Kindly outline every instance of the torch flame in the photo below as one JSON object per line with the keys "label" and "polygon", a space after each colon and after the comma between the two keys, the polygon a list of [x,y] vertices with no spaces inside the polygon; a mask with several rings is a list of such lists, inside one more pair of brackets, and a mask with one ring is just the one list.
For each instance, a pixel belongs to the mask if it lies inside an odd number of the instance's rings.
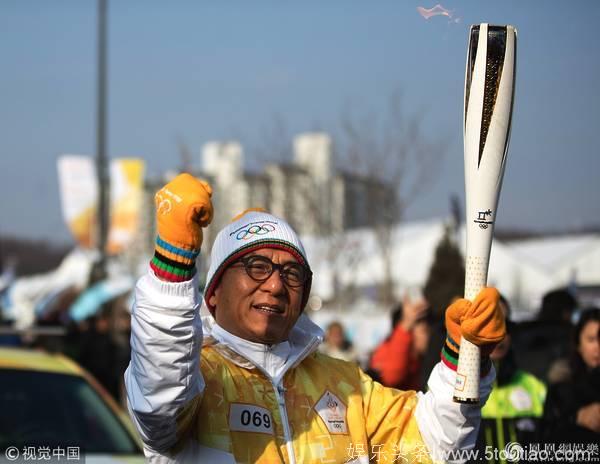
{"label": "torch flame", "polygon": [[426,20],[432,17],[441,15],[446,16],[450,19],[452,19],[453,15],[452,11],[445,9],[442,5],[438,4],[433,7],[429,9],[419,6],[417,10],[421,16],[423,16]]}

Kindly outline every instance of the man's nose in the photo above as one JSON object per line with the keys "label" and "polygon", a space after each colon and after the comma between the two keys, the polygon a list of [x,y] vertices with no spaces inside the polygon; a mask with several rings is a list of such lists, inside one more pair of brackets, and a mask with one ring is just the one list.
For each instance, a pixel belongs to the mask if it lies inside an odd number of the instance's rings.
{"label": "man's nose", "polygon": [[267,288],[271,291],[275,293],[281,292],[285,291],[285,283],[280,269],[274,269],[272,273],[269,277],[263,284]]}

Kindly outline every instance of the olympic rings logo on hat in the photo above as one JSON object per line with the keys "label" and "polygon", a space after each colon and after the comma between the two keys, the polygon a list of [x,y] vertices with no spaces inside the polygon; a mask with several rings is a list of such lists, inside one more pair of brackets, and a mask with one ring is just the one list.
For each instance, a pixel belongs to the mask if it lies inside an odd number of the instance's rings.
{"label": "olympic rings logo on hat", "polygon": [[230,234],[230,236],[234,234],[237,240],[249,240],[254,236],[258,236],[267,234],[271,232],[275,231],[276,227],[274,226],[278,223],[273,222],[265,221],[267,222],[253,223],[247,224],[241,228],[234,231]]}

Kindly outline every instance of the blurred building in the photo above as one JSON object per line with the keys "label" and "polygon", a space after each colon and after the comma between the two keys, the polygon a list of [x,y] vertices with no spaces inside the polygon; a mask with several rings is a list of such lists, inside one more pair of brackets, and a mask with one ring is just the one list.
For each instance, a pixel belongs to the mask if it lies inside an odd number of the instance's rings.
{"label": "blurred building", "polygon": [[202,168],[197,174],[208,178],[215,191],[213,198],[216,214],[212,229],[219,229],[238,213],[250,207],[262,207],[274,214],[285,219],[302,235],[315,235],[324,236],[374,224],[384,220],[381,208],[372,208],[373,201],[394,201],[394,190],[378,179],[348,174],[334,168],[332,142],[329,135],[322,133],[307,133],[296,136],[293,141],[293,159],[288,163],[267,163],[262,174],[253,174],[245,171],[243,149],[238,142],[209,142],[202,148]]}
{"label": "blurred building", "polygon": [[[305,133],[295,137],[293,141],[293,158],[288,162],[267,163],[261,173],[250,172],[245,168],[243,147],[236,141],[206,143],[202,148],[200,168],[191,173],[209,181],[213,189],[214,220],[205,233],[205,243],[211,245],[217,232],[236,215],[248,208],[261,207],[289,222],[300,235],[328,236],[354,229],[378,224],[389,220],[384,214],[395,201],[395,191],[391,186],[375,178],[342,172],[334,167],[332,138],[324,133]],[[143,243],[146,255],[151,254],[154,246],[155,229],[153,196],[158,189],[176,173],[168,173],[160,179],[147,181],[144,203],[143,222],[140,227],[138,243]],[[385,208],[377,208],[372,205],[389,205]]]}

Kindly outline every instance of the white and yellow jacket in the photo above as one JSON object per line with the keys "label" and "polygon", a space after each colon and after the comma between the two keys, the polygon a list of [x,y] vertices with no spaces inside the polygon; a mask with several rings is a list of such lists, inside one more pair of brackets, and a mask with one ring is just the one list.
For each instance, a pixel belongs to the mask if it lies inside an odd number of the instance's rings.
{"label": "white and yellow jacket", "polygon": [[[447,459],[451,450],[474,447],[480,419],[480,407],[455,404],[452,400],[455,373],[440,363],[434,368],[429,379],[427,393],[405,392],[384,387],[367,376],[355,364],[331,358],[318,352],[317,347],[322,339],[322,331],[305,316],[301,316],[286,342],[271,346],[247,342],[225,331],[210,317],[201,321],[199,313],[201,301],[196,280],[180,283],[169,283],[158,280],[151,272],[138,281],[132,317],[131,362],[125,374],[130,413],[143,440],[147,458],[152,462],[259,463],[319,464],[324,463],[411,463]],[[494,376],[493,370],[481,383],[481,397],[484,401],[489,394]]]}

